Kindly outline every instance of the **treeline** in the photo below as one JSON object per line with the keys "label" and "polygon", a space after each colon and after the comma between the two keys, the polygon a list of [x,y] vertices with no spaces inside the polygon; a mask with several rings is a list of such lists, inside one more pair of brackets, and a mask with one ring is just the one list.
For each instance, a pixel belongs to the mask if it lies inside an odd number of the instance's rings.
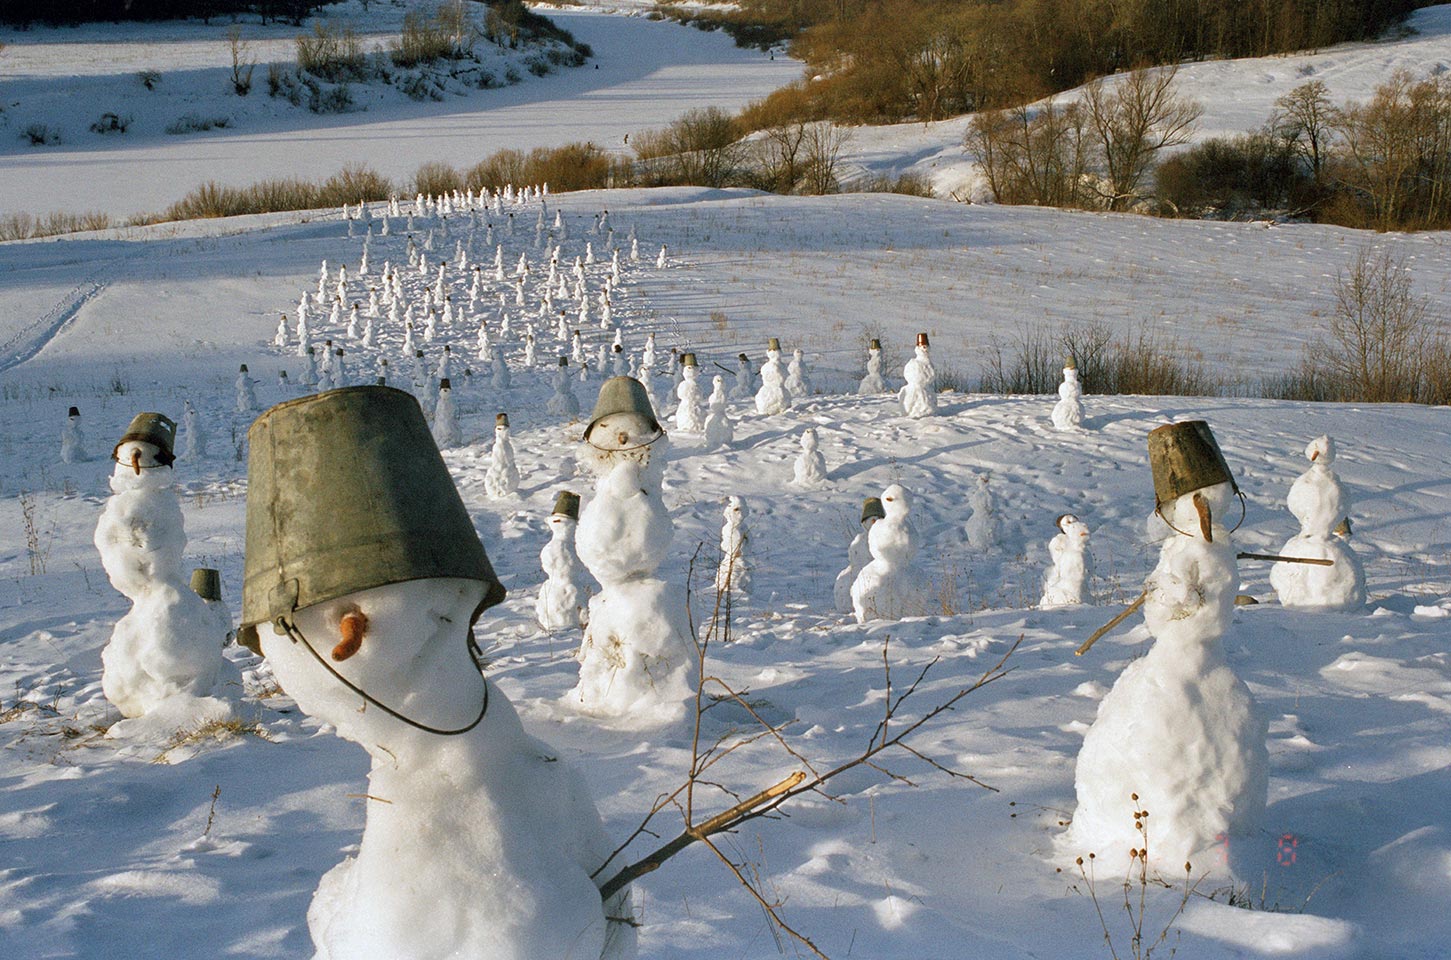
{"label": "treeline", "polygon": [[1427,0],[743,0],[737,13],[719,15],[719,24],[740,34],[742,22],[774,25],[778,32],[794,31],[790,52],[807,63],[809,78],[774,93],[748,110],[745,117],[753,127],[766,128],[790,119],[830,119],[852,123],[927,120],[1025,103],[1128,68],[1201,58],[1260,56],[1376,36]]}
{"label": "treeline", "polygon": [[298,25],[315,10],[337,0],[63,0],[5,0],[0,5],[0,23],[23,26],[34,24],[69,25],[97,22],[149,21],[191,18],[205,19],[242,13],[256,15],[265,22],[274,20]]}

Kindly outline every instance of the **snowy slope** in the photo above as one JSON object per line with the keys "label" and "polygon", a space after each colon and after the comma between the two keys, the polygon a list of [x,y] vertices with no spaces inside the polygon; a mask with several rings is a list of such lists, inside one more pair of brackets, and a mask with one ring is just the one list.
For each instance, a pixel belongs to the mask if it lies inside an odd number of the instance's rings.
{"label": "snowy slope", "polygon": [[[1086,435],[1065,438],[1047,424],[1052,399],[945,394],[938,418],[904,421],[892,399],[847,396],[863,358],[861,328],[879,327],[897,374],[914,330],[930,327],[939,364],[969,367],[989,334],[1015,322],[1089,315],[1195,332],[1217,365],[1286,363],[1326,296],[1326,278],[1365,237],[1318,227],[1261,228],[949,205],[893,196],[805,199],[677,189],[552,197],[569,221],[564,263],[595,241],[592,290],[606,266],[602,239],[584,231],[605,207],[620,239],[633,226],[641,242],[615,310],[632,351],[648,333],[722,363],[774,335],[805,348],[820,394],[771,419],[734,400],[736,445],[715,455],[680,435],[664,490],[678,533],[662,574],[683,583],[697,547],[695,610],[704,619],[724,496],[742,495],[751,513],[754,592],[733,609],[732,642],[713,646],[710,667],[774,723],[794,719],[792,743],[816,765],[853,757],[882,718],[884,643],[896,692],[935,657],[912,716],[979,676],[1022,637],[1009,673],[913,738],[914,748],[995,788],[992,793],[903,757],[890,763],[916,787],[861,769],[835,782],[836,799],[811,798],[726,840],[729,851],[756,863],[791,921],[831,956],[919,959],[1107,956],[1088,887],[1053,844],[1073,806],[1073,759],[1098,702],[1147,637],[1133,621],[1080,659],[1071,650],[1137,592],[1156,554],[1143,523],[1152,505],[1143,436],[1166,418],[1209,418],[1250,500],[1240,548],[1273,551],[1297,528],[1283,503],[1310,436],[1335,434],[1372,600],[1363,613],[1291,613],[1274,605],[1265,565],[1243,564],[1244,590],[1265,602],[1239,611],[1226,649],[1270,718],[1271,804],[1263,836],[1194,866],[1208,876],[1169,938],[1187,956],[1443,957],[1451,938],[1442,906],[1451,892],[1451,841],[1443,811],[1451,767],[1451,490],[1444,463],[1451,430],[1443,409],[1087,396]],[[99,651],[127,603],[106,582],[90,543],[110,464],[58,462],[65,406],[81,406],[93,454],[104,453],[134,412],[197,403],[213,439],[210,459],[176,466],[195,564],[220,567],[227,600],[240,603],[247,416],[231,413],[236,363],[249,363],[265,404],[284,398],[272,378],[297,358],[269,345],[278,314],[316,286],[319,260],[355,269],[361,243],[333,213],[99,238],[7,245],[0,310],[31,357],[0,373],[0,526],[0,692],[0,945],[8,957],[301,957],[309,950],[304,914],[316,881],[356,843],[362,826],[365,755],[300,715],[247,656],[252,734],[120,750],[97,731],[117,717],[99,696]],[[605,729],[556,702],[574,685],[576,635],[542,633],[531,619],[549,508],[570,477],[577,428],[543,413],[553,340],[541,335],[540,361],[501,396],[475,376],[458,388],[466,446],[445,455],[510,598],[480,623],[493,675],[535,732],[584,770],[613,837],[626,837],[657,794],[677,786],[690,752],[689,728]],[[691,851],[636,885],[643,958],[772,957],[777,948],[759,910],[708,852]],[[912,491],[936,613],[920,620],[858,626],[831,611],[831,588],[864,498],[895,481]],[[1092,606],[1034,610],[1055,516],[1067,510],[1089,523],[1097,566]],[[510,412],[522,478],[517,502],[487,500],[482,487],[496,411]],[[1004,524],[1004,547],[986,554],[964,541],[966,491],[988,471]],[[717,779],[751,793],[800,766],[765,743],[732,755]],[[1414,255],[1417,278],[1440,305],[1447,296],[1438,235],[1376,238]],[[806,493],[787,486],[804,427],[815,426],[831,472],[828,489]],[[1114,879],[1123,854],[1102,850],[1097,892],[1121,956],[1128,933]],[[397,222],[370,246],[373,268],[403,259]],[[375,352],[347,344],[351,363],[397,354],[401,332],[386,328]],[[707,740],[749,720],[726,704],[706,715]],[[1149,927],[1157,935],[1177,897],[1151,889]],[[525,232],[505,244],[505,263],[542,257]],[[1226,862],[1255,912],[1228,907]],[[445,334],[471,356],[476,318]],[[703,789],[697,802],[710,813],[731,802]],[[66,297],[85,278],[97,289],[77,305]],[[467,237],[456,222],[433,260]],[[672,263],[654,268],[659,243],[670,244]],[[314,338],[342,335],[314,316]]]}

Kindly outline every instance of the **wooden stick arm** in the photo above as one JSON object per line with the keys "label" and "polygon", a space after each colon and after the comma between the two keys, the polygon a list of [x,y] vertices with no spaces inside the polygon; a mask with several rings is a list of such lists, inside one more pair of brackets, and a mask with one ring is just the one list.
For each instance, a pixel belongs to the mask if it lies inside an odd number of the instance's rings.
{"label": "wooden stick arm", "polygon": [[1326,566],[1334,566],[1334,560],[1319,558],[1310,558],[1241,552],[1236,555],[1237,559],[1257,560],[1261,561],[1299,563]]}
{"label": "wooden stick arm", "polygon": [[1146,601],[1147,593],[1146,589],[1141,595],[1120,613],[1093,634],[1079,647],[1075,651],[1075,656],[1080,656],[1087,652],[1097,641],[1120,624],[1140,608]]}

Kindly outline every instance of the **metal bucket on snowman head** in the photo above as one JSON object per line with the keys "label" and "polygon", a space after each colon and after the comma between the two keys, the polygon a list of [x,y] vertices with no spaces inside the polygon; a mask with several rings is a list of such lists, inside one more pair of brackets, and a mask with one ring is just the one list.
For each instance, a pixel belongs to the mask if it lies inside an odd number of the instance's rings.
{"label": "metal bucket on snowman head", "polygon": [[485,583],[485,593],[470,622],[505,595],[435,443],[416,399],[404,391],[382,386],[356,386],[281,403],[262,413],[250,428],[245,563],[240,642],[260,653],[256,626],[269,622],[280,632],[287,632],[294,611],[363,590],[418,579],[463,578]]}
{"label": "metal bucket on snowman head", "polygon": [[145,442],[157,447],[156,459],[158,464],[164,466],[171,466],[175,459],[174,449],[176,425],[174,421],[162,414],[154,412],[143,412],[135,416],[129,425],[126,432],[113,448],[112,459],[120,462],[118,458],[121,446],[129,442]]}
{"label": "metal bucket on snowman head", "polygon": [[193,570],[190,580],[190,589],[205,601],[218,601],[222,600],[220,576],[219,571],[213,568],[198,568]]}
{"label": "metal bucket on snowman head", "polygon": [[779,338],[775,337],[770,337],[768,340],[768,351],[775,351],[779,352],[781,349]]}
{"label": "metal bucket on snowman head", "polygon": [[552,515],[562,515],[578,521],[580,500],[579,496],[570,491],[560,491],[552,511]]}
{"label": "metal bucket on snowman head", "polygon": [[1242,512],[1240,520],[1233,529],[1237,529],[1244,518],[1244,498],[1228,466],[1212,431],[1206,421],[1196,420],[1162,425],[1148,434],[1148,451],[1156,498],[1155,512],[1168,523],[1162,511],[1164,507],[1182,496],[1227,482],[1241,502]]}
{"label": "metal bucket on snowman head", "polygon": [[684,367],[698,367],[698,362],[696,356],[693,352],[687,352],[681,356],[681,365]]}
{"label": "metal bucket on snowman head", "polygon": [[885,519],[885,513],[884,506],[880,498],[872,497],[864,500],[860,522],[864,524],[869,519],[874,519],[878,520]]}
{"label": "metal bucket on snowman head", "polygon": [[929,338],[927,332],[918,332],[916,339],[916,346],[925,348],[930,347]]}
{"label": "metal bucket on snowman head", "polygon": [[653,407],[643,386],[638,380],[627,376],[609,378],[602,387],[589,424],[584,432],[582,439],[589,443],[591,433],[600,420],[612,415],[629,413],[641,415],[654,432],[654,437],[640,446],[647,446],[665,434],[656,418]]}

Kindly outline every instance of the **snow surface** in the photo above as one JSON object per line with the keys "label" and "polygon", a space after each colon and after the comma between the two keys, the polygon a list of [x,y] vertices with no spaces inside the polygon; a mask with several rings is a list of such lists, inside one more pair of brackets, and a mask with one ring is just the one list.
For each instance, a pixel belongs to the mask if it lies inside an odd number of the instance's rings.
{"label": "snow surface", "polygon": [[[1451,424],[1444,409],[1211,398],[1090,397],[1083,435],[1052,431],[1045,399],[943,393],[935,418],[905,420],[893,395],[856,397],[868,336],[882,337],[887,371],[899,371],[919,330],[930,331],[937,372],[972,372],[995,334],[1082,317],[1165,334],[1229,377],[1287,369],[1324,329],[1333,274],[1365,243],[1408,254],[1416,284],[1440,316],[1451,306],[1446,234],[1370,236],[1326,227],[1185,223],[888,197],[776,198],[732,190],[593,192],[550,198],[570,219],[569,257],[592,216],[607,208],[619,236],[634,225],[647,251],[669,242],[670,266],[630,262],[615,314],[633,346],[655,331],[661,353],[693,347],[707,367],[781,334],[804,349],[818,393],[767,419],[734,397],[735,442],[716,453],[676,437],[662,495],[676,532],[658,576],[683,590],[695,562],[694,620],[707,617],[723,499],[740,495],[752,505],[754,592],[732,604],[732,642],[713,646],[708,669],[736,687],[816,765],[855,757],[883,717],[885,642],[895,691],[938,658],[906,708],[914,716],[971,681],[1021,637],[1008,677],[977,692],[911,740],[913,747],[996,788],[990,793],[904,757],[890,762],[917,787],[862,769],[837,779],[834,800],[812,796],[723,840],[725,852],[753,861],[783,899],[786,918],[830,954],[899,960],[1106,956],[1087,882],[1054,849],[1074,804],[1073,764],[1102,698],[1150,639],[1136,618],[1076,659],[1071,651],[1140,590],[1158,552],[1143,523],[1153,506],[1144,435],[1168,419],[1208,418],[1250,503],[1236,546],[1274,553],[1299,526],[1284,507],[1307,437],[1335,435],[1369,596],[1363,611],[1291,611],[1274,604],[1267,564],[1241,562],[1241,589],[1262,603],[1234,609],[1224,654],[1268,718],[1269,800],[1259,833],[1218,849],[1193,872],[1212,871],[1170,936],[1184,957],[1442,958],[1451,946],[1451,835],[1444,812],[1451,781]],[[120,716],[100,695],[101,649],[130,602],[109,587],[90,539],[106,500],[109,460],[62,464],[58,440],[70,404],[83,409],[91,452],[108,449],[137,411],[195,408],[211,439],[210,457],[175,465],[192,566],[217,567],[234,610],[241,588],[247,416],[234,412],[236,367],[248,362],[262,404],[278,402],[277,371],[302,369],[295,351],[270,346],[279,316],[315,287],[320,260],[355,265],[360,247],[335,212],[241,218],[0,247],[0,626],[0,949],[9,958],[217,957],[288,958],[308,955],[307,906],[323,875],[359,851],[368,757],[300,713],[259,660],[229,648],[248,680],[239,729],[182,730],[166,745],[117,744],[100,733]],[[533,617],[549,515],[583,425],[546,412],[557,342],[543,329],[537,365],[523,370],[520,323],[509,346],[513,386],[496,392],[478,372],[455,391],[466,444],[444,455],[510,598],[479,621],[491,679],[517,706],[524,726],[581,771],[614,843],[628,837],[655,796],[677,788],[689,761],[689,729],[605,726],[561,704],[578,681],[577,638],[543,632]],[[776,943],[760,912],[709,851],[691,850],[633,886],[645,960],[776,956]],[[859,527],[861,500],[896,482],[910,488],[933,610],[921,619],[860,625],[833,609],[833,580]],[[1048,523],[1069,510],[1093,529],[1092,605],[1036,610]],[[1447,7],[1417,14],[1424,33],[1401,43],[1336,48],[1311,61],[1363,98],[1395,57],[1430,68],[1448,43]],[[749,794],[799,768],[765,743],[732,753],[712,777]],[[498,409],[510,410],[520,478],[518,500],[487,498],[488,430]],[[982,552],[964,538],[969,491],[990,475],[1001,547]],[[792,464],[809,425],[833,468],[830,491],[791,489]],[[1129,934],[1114,880],[1127,855],[1105,852],[1096,888],[1121,955]],[[382,321],[374,355],[349,343],[348,358],[387,354],[396,383],[408,377],[395,328]],[[6,170],[3,189],[40,200],[90,178],[38,176],[25,187]],[[706,740],[751,722],[745,710],[723,703],[705,715]],[[401,231],[373,240],[373,269],[403,260]],[[1171,915],[1178,894],[1151,887],[1149,927]],[[702,788],[697,808],[713,814],[735,801]],[[323,314],[311,317],[314,342],[343,335]],[[1227,906],[1228,867],[1253,911]],[[1246,74],[1295,59],[1240,63]],[[588,406],[600,378],[576,386]],[[911,145],[899,128],[893,157]]]}

